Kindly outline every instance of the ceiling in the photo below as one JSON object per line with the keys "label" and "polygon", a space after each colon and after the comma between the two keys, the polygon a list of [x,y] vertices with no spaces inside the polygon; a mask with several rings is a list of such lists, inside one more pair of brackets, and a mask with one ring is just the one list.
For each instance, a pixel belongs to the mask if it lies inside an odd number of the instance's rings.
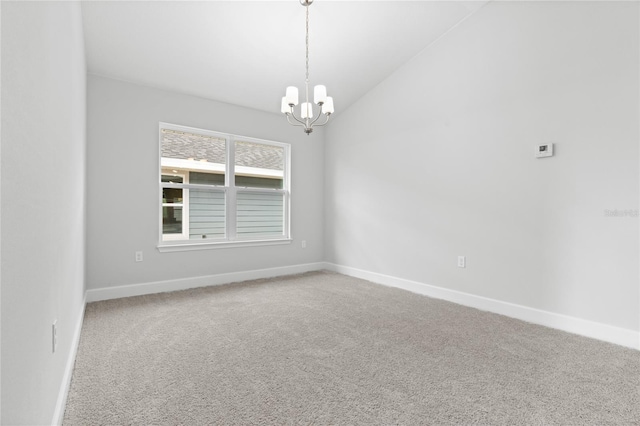
{"label": "ceiling", "polygon": [[[280,101],[287,85],[295,85],[302,91],[305,73],[305,9],[298,0],[276,1],[84,1],[82,8],[88,68],[90,73],[276,113],[280,112]],[[336,114],[345,109],[399,67],[463,19],[484,5],[487,1],[342,1],[316,0],[310,8],[310,85],[324,84],[335,102]]]}

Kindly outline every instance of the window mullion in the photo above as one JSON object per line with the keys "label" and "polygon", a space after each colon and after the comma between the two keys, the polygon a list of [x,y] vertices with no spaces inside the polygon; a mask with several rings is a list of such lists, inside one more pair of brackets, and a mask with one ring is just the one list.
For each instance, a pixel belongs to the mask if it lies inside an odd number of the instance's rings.
{"label": "window mullion", "polygon": [[227,188],[226,197],[226,232],[228,240],[236,240],[236,213],[237,209],[236,204],[235,171],[235,141],[231,138],[227,138],[226,157],[226,163],[225,184]]}
{"label": "window mullion", "polygon": [[[183,190],[183,197],[182,220],[182,235],[183,239],[188,240],[190,237],[190,192],[187,186]],[[189,184],[189,172],[185,172],[183,180],[184,184]]]}
{"label": "window mullion", "polygon": [[288,144],[285,148],[285,163],[283,172],[284,182],[283,189],[285,190],[284,199],[284,214],[283,221],[284,219],[283,228],[286,239],[291,237],[291,222],[290,218],[291,214],[291,175],[290,177],[291,169],[291,148]]}

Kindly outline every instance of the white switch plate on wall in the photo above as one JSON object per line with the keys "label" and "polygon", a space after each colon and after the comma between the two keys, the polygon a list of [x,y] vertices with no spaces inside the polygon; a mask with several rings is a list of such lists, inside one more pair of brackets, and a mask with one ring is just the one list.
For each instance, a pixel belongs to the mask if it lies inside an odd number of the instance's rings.
{"label": "white switch plate on wall", "polygon": [[548,143],[546,144],[542,144],[537,146],[536,148],[536,152],[535,154],[536,158],[540,158],[549,157],[553,156],[553,143]]}
{"label": "white switch plate on wall", "polygon": [[466,257],[464,256],[458,256],[458,260],[457,264],[459,268],[465,268],[466,266]]}

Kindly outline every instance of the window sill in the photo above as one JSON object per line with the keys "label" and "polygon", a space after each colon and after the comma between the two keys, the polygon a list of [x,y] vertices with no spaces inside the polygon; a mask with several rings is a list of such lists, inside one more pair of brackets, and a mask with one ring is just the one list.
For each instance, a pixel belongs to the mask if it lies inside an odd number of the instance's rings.
{"label": "window sill", "polygon": [[192,242],[188,241],[184,242],[164,242],[157,246],[158,251],[163,252],[191,251],[196,250],[203,250],[229,248],[264,246],[290,244],[293,240],[289,238],[284,239],[258,240],[246,240],[228,241],[206,242]]}

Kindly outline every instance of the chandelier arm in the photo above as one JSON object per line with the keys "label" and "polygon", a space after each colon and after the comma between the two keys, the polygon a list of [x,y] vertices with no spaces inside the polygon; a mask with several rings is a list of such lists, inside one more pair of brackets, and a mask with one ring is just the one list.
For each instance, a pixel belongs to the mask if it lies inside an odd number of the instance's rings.
{"label": "chandelier arm", "polygon": [[319,120],[322,115],[321,111],[316,118],[312,121],[311,122],[309,126],[310,127],[311,127]]}
{"label": "chandelier arm", "polygon": [[[306,123],[300,120],[292,113],[287,113],[286,116],[289,123],[290,124],[296,126],[301,126],[306,128]],[[296,123],[291,121],[290,119],[291,117],[300,124],[296,124]]]}
{"label": "chandelier arm", "polygon": [[319,124],[316,124],[314,125],[318,127],[326,125],[328,123],[329,119],[329,118],[331,114],[324,114],[326,115],[326,119],[323,123]]}
{"label": "chandelier arm", "polygon": [[[322,114],[321,112],[314,120],[309,123],[309,128],[313,127],[316,122],[317,121],[321,119],[319,118],[323,115]],[[320,125],[319,123],[318,126]]]}

